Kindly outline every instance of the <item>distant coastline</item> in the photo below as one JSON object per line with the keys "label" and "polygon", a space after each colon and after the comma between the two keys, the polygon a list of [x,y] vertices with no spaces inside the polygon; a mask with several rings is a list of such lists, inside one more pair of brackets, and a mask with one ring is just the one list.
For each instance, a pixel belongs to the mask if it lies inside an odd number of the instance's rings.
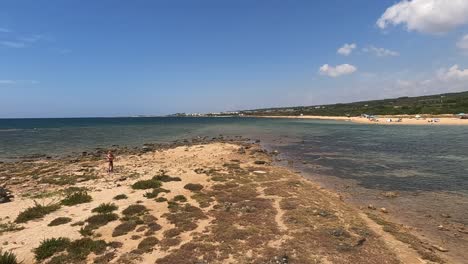
{"label": "distant coastline", "polygon": [[[393,116],[387,115],[375,117],[371,119],[363,117],[330,116],[315,116],[311,115],[295,116],[263,116],[260,115],[256,116],[248,116],[246,117],[267,118],[273,118],[296,119],[305,119],[326,120],[347,121],[355,123],[366,124],[394,125],[468,125],[468,119],[463,119],[457,118],[452,115],[425,115],[418,118],[414,116],[405,115],[401,115]],[[397,122],[399,118],[401,122]]]}

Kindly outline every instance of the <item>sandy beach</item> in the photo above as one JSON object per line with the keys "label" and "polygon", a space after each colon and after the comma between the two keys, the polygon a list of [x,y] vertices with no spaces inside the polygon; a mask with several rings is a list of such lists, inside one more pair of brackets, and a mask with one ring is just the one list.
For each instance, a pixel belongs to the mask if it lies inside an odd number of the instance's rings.
{"label": "sandy beach", "polygon": [[[254,117],[271,118],[303,119],[330,120],[347,121],[357,123],[367,124],[390,125],[468,125],[468,119],[461,119],[453,117],[447,117],[447,115],[441,116],[427,117],[417,118],[406,116],[380,116],[372,120],[366,118],[360,117],[329,116],[311,116],[306,115],[302,116],[256,116]],[[437,118],[437,122],[432,122],[430,121]],[[397,118],[401,118],[401,122],[395,122],[399,119]]]}
{"label": "sandy beach", "polygon": [[[344,203],[339,195],[327,190],[284,167],[272,165],[273,156],[256,144],[240,141],[211,140],[183,145],[174,145],[162,148],[147,146],[141,150],[116,150],[116,173],[106,174],[102,153],[87,153],[75,158],[24,161],[11,163],[0,163],[0,184],[7,187],[16,197],[10,202],[0,204],[0,245],[3,250],[14,252],[23,263],[323,263],[443,263],[443,247],[418,239],[405,227],[386,221],[386,209],[369,207],[359,210]],[[58,205],[55,209],[41,216],[31,215],[21,218],[19,214],[36,204],[45,206]],[[91,199],[69,205],[72,192],[89,195]],[[67,241],[65,246],[52,246],[43,240],[63,237]],[[106,207],[102,203],[113,204]]]}

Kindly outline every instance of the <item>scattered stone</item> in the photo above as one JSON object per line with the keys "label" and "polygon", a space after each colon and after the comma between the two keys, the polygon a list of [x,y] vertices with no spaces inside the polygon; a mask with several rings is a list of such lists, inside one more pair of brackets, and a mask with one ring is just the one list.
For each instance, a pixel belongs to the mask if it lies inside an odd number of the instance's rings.
{"label": "scattered stone", "polygon": [[271,154],[274,155],[278,155],[279,153],[279,151],[278,150],[274,150],[274,152],[273,150]]}
{"label": "scattered stone", "polygon": [[266,164],[266,161],[258,160],[253,163],[257,165],[262,165]]}
{"label": "scattered stone", "polygon": [[195,173],[200,174],[204,173],[206,171],[202,168],[198,168],[194,170]]}
{"label": "scattered stone", "polygon": [[124,181],[128,178],[125,176],[121,176],[123,177],[118,178],[118,181]]}
{"label": "scattered stone", "polygon": [[76,182],[83,182],[89,180],[85,178],[80,178],[82,177],[78,178],[77,177]]}
{"label": "scattered stone", "polygon": [[442,225],[439,225],[438,228],[439,230],[444,231],[448,231],[450,230],[446,227]]}
{"label": "scattered stone", "polygon": [[386,208],[382,207],[381,209],[380,207],[380,211],[383,213],[388,213],[388,210]]}
{"label": "scattered stone", "polygon": [[143,146],[142,149],[143,152],[146,152],[151,151],[151,147],[147,146]]}
{"label": "scattered stone", "polygon": [[385,191],[382,195],[385,197],[390,198],[395,198],[399,196],[400,195],[396,192],[390,191],[386,192]]}
{"label": "scattered stone", "polygon": [[442,212],[441,217],[447,218],[451,218],[452,217],[448,214],[443,213]]}
{"label": "scattered stone", "polygon": [[376,207],[374,205],[370,204],[367,206],[367,208],[372,210],[376,210]]}
{"label": "scattered stone", "polygon": [[435,245],[431,245],[433,248],[439,251],[444,252],[448,252],[449,250],[440,246],[433,244]]}
{"label": "scattered stone", "polygon": [[253,173],[258,174],[265,174],[268,172],[258,170],[257,171],[253,171]]}

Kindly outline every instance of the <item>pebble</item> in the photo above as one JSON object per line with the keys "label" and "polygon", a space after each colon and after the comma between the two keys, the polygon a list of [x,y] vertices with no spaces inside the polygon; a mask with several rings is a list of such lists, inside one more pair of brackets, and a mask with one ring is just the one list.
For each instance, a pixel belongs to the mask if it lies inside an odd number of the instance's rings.
{"label": "pebble", "polygon": [[265,174],[268,172],[258,170],[257,171],[253,171],[253,173],[260,174]]}
{"label": "pebble", "polygon": [[370,204],[367,206],[367,208],[372,210],[376,210],[376,207],[374,205]]}
{"label": "pebble", "polygon": [[388,210],[387,209],[382,207],[381,209],[380,207],[380,211],[383,213],[388,213]]}
{"label": "pebble", "polygon": [[384,196],[388,198],[395,198],[399,196],[399,194],[395,192],[390,191],[388,192],[384,192],[383,195]]}
{"label": "pebble", "polygon": [[448,231],[450,230],[442,225],[439,225],[438,228],[439,230],[444,231]]}

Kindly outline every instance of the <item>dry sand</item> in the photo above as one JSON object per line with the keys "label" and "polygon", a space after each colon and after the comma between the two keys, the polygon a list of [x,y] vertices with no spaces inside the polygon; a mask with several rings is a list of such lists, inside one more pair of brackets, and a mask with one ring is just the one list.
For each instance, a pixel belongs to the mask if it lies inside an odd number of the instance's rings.
{"label": "dry sand", "polygon": [[[396,116],[380,116],[373,121],[366,118],[358,117],[329,116],[309,116],[303,115],[305,116],[257,116],[255,117],[272,118],[277,118],[300,119],[307,119],[326,120],[330,120],[347,121],[357,123],[368,124],[391,125],[468,125],[468,119],[462,119],[451,117],[444,116],[440,117],[422,118],[417,119],[413,117],[402,117],[401,122],[394,122],[399,118]],[[438,122],[428,122],[434,118],[440,119]],[[388,119],[392,119],[392,122],[388,122]]]}
{"label": "dry sand", "polygon": [[[285,168],[271,165],[272,157],[255,144],[217,142],[206,144],[184,146],[163,150],[129,154],[117,154],[115,173],[108,175],[105,171],[105,163],[99,158],[87,157],[74,160],[50,160],[23,162],[12,164],[0,163],[0,184],[5,184],[17,196],[12,202],[0,204],[0,225],[15,220],[19,213],[34,204],[31,195],[49,193],[51,197],[34,199],[43,204],[58,202],[63,198],[57,191],[70,186],[44,183],[43,179],[49,179],[55,175],[68,175],[82,178],[73,186],[86,187],[93,201],[72,206],[64,206],[40,219],[17,225],[24,230],[0,232],[0,249],[14,252],[24,264],[35,263],[33,250],[46,238],[66,237],[72,240],[81,239],[80,226],[71,226],[75,222],[84,221],[94,214],[90,211],[100,204],[112,202],[119,207],[116,212],[121,218],[96,229],[89,238],[107,242],[122,242],[122,247],[107,246],[104,252],[86,254],[83,260],[63,263],[124,263],[367,263],[429,263],[427,259],[443,262],[428,243],[418,240],[402,227],[392,226],[391,232],[382,231],[387,227],[383,220],[377,224],[366,216],[376,219],[386,218],[384,213],[368,209],[363,214],[341,201],[340,196],[324,189]],[[142,196],[149,190],[132,190],[131,185],[137,181],[151,179],[154,175],[180,176],[181,181],[164,182],[162,187],[171,191],[157,196],[172,200],[177,194],[187,197],[187,202],[178,202],[170,209],[167,202],[157,202]],[[140,222],[136,228],[121,236],[113,236],[114,230],[119,224],[135,220],[123,218],[122,211],[129,206],[136,204],[144,205],[148,210],[143,216],[136,216],[137,221],[153,215],[158,227],[154,234],[145,232],[150,229],[150,223]],[[156,237],[159,242],[148,250],[138,250],[141,241],[147,236]],[[72,217],[71,223],[50,227],[49,223],[57,217]],[[204,188],[198,192],[193,192],[183,187],[188,183],[201,184]],[[82,180],[87,172],[96,175],[98,179]],[[121,200],[112,200],[117,194],[126,194],[129,198]],[[397,239],[402,233],[405,238],[406,244]],[[65,255],[65,251],[54,255]]]}

